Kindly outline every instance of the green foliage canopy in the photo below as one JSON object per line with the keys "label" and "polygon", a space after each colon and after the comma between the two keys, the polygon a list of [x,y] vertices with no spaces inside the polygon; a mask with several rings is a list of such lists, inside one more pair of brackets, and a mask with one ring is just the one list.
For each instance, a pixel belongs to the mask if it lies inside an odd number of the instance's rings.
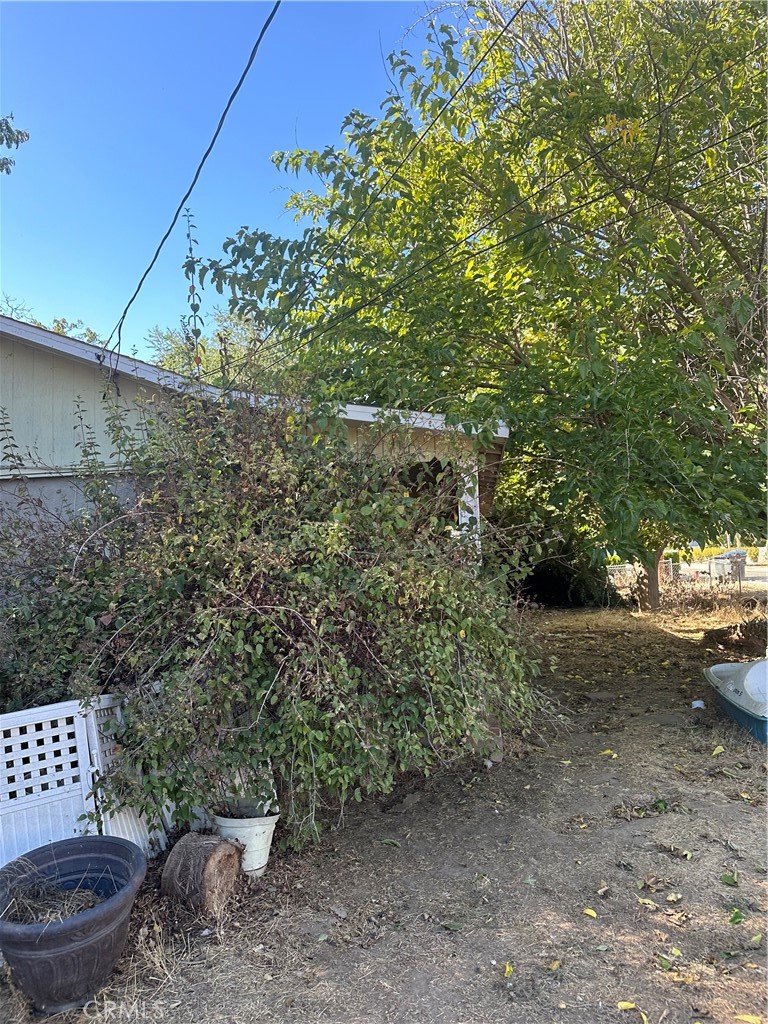
{"label": "green foliage canopy", "polygon": [[[18,149],[20,145],[29,140],[29,133],[21,129],[14,128],[13,123],[14,118],[12,114],[0,117],[0,146],[9,149]],[[0,173],[10,174],[15,163],[13,158],[6,156],[0,156]]]}
{"label": "green foliage canopy", "polygon": [[400,161],[507,18],[500,5],[472,7],[464,24],[435,26],[420,68],[406,52],[390,58],[393,86],[377,119],[354,110],[345,121],[343,147],[276,154],[276,165],[316,184],[296,192],[287,205],[309,226],[292,242],[245,228],[225,243],[225,258],[203,264],[199,277],[232,294],[233,309],[261,313],[279,342],[351,399],[442,410],[459,419],[481,422],[500,415],[512,428],[509,454],[526,492],[542,490],[549,507],[594,525],[596,537],[610,548],[645,558],[665,541],[714,536],[726,529],[763,534],[763,339],[765,335],[765,11],[758,3],[669,3],[665,0],[528,3],[468,86],[451,103],[401,169]]}
{"label": "green foliage canopy", "polygon": [[260,394],[283,393],[292,386],[293,361],[286,358],[284,352],[277,353],[271,344],[263,356],[261,350],[265,331],[255,322],[231,314],[224,310],[216,310],[207,334],[195,339],[191,334],[186,318],[177,329],[155,327],[145,338],[152,350],[154,362],[174,372],[191,378],[200,377],[206,384],[226,389],[231,380],[241,384],[246,380],[253,382]]}

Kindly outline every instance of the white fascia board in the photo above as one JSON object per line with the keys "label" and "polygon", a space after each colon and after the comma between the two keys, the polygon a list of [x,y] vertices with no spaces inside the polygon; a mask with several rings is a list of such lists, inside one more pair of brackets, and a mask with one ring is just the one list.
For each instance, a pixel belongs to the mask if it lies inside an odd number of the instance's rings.
{"label": "white fascia board", "polygon": [[187,390],[190,386],[201,387],[209,394],[218,394],[219,390],[209,385],[201,385],[195,380],[127,355],[119,354],[81,340],[59,334],[0,314],[0,331],[9,338],[83,362],[101,367],[108,373],[121,374],[136,380],[141,380],[159,387],[164,387],[176,390]]}
{"label": "white fascia board", "polygon": [[[352,404],[340,406],[340,414],[345,420],[363,423],[372,423],[378,421],[383,414],[396,416],[401,422],[412,427],[441,432],[456,428],[451,428],[446,425],[446,417],[441,414],[429,414],[406,410],[389,409],[384,411],[380,407]],[[494,436],[495,440],[507,441],[509,435],[509,430],[507,426],[498,421],[495,429]]]}
{"label": "white fascia board", "polygon": [[[6,467],[0,466],[0,482],[18,482],[28,479],[61,479],[88,475],[82,465],[54,466],[34,466],[10,469]],[[127,474],[129,471],[125,465],[112,462],[100,464],[100,470],[111,475]]]}

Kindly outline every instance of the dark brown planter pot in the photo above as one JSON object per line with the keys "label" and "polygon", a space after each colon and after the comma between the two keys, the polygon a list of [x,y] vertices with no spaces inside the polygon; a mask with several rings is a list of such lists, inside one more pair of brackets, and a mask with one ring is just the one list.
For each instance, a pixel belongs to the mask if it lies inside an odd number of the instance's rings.
{"label": "dark brown planter pot", "polygon": [[47,924],[22,924],[0,919],[0,949],[10,968],[14,980],[39,1013],[52,1014],[84,1006],[107,981],[125,946],[131,911],[137,891],[145,876],[147,864],[145,855],[135,844],[123,839],[105,836],[85,836],[53,843],[30,852],[0,869],[0,911],[7,906],[11,883],[23,881],[23,864],[30,861],[40,873],[66,888],[87,887],[105,898],[100,904],[64,920]]}

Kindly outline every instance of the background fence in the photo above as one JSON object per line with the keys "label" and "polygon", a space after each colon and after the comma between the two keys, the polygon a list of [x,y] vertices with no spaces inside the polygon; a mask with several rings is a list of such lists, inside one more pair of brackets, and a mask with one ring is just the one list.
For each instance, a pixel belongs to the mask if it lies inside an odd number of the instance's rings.
{"label": "background fence", "polygon": [[[659,564],[659,579],[662,584],[671,582],[684,576],[691,579],[730,580],[743,581],[746,577],[746,558],[738,555],[726,555],[709,558],[705,562],[692,564],[676,562],[671,559],[662,559]],[[637,563],[624,563],[607,567],[609,578],[618,589],[632,589],[637,584],[641,569]]]}
{"label": "background fence", "polygon": [[[640,572],[640,566],[635,563],[623,563],[621,564],[607,566],[609,578],[617,587],[634,585],[638,580]],[[681,567],[679,562],[674,562],[670,559],[662,559],[659,565],[659,577],[661,581],[670,581],[679,577]]]}

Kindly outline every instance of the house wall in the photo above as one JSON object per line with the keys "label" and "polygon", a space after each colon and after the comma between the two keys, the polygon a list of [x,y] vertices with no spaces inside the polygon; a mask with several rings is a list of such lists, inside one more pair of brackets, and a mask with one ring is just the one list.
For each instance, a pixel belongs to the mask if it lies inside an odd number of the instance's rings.
{"label": "house wall", "polygon": [[[116,377],[116,387],[110,385],[104,370],[94,360],[94,365],[0,335],[0,408],[8,416],[9,428],[26,477],[65,480],[80,463],[82,445],[88,426],[92,429],[102,457],[108,465],[118,468],[119,462],[113,455],[107,424],[109,403],[104,400],[106,396],[127,412],[129,425],[139,429],[142,418],[141,404],[159,393],[159,389],[121,375]],[[7,453],[0,455],[0,480],[13,476]],[[78,402],[82,409],[82,418],[77,413]]]}
{"label": "house wall", "polygon": [[[478,485],[477,458],[473,442],[467,435],[457,430],[437,431],[421,427],[410,427],[408,433],[410,448],[406,445],[405,461],[408,466],[438,458],[444,465],[452,464],[463,477],[464,491],[461,497],[458,512],[459,523],[466,523],[473,519],[477,522],[480,516],[480,491]],[[349,441],[360,453],[367,452],[377,455],[387,454],[387,436],[380,424],[348,422]],[[398,446],[398,458],[403,458],[403,451]]]}
{"label": "house wall", "polygon": [[[428,461],[434,457],[449,461],[462,461],[473,464],[475,460],[473,444],[467,436],[457,431],[446,431],[441,433],[421,427],[412,427],[408,429],[414,459]],[[378,424],[367,424],[349,422],[348,427],[350,443],[360,452],[368,451],[377,455],[386,454],[387,448],[386,431],[382,437],[382,427]]]}
{"label": "house wall", "polygon": [[[86,508],[89,503],[83,492],[83,481],[74,475],[64,476],[38,476],[7,478],[0,478],[0,521],[4,513],[13,514],[28,507],[29,501],[35,502],[39,500],[47,510],[56,515],[71,516]],[[112,490],[124,501],[129,501],[134,494],[129,477],[116,472],[112,478]]]}
{"label": "house wall", "polygon": [[[27,494],[42,499],[54,511],[75,511],[85,504],[77,474],[81,464],[82,445],[91,433],[105,465],[117,474],[126,469],[112,449],[108,426],[109,410],[117,406],[124,411],[127,425],[141,431],[146,409],[162,399],[163,389],[160,384],[119,373],[110,379],[107,370],[96,361],[97,350],[93,349],[93,363],[4,332],[0,334],[0,412],[7,417],[8,431],[16,446],[12,456],[3,450],[9,438],[0,436],[0,511],[12,504],[23,477]],[[405,460],[408,465],[437,458],[460,469],[465,479],[465,493],[459,515],[460,522],[479,515],[477,464],[472,441],[461,432],[414,425],[409,430],[412,447]],[[363,407],[349,407],[366,422],[347,419],[349,441],[359,451],[385,455],[388,445],[386,433],[378,423],[369,422],[374,410]],[[163,373],[150,366],[146,370]],[[128,484],[116,484],[125,490]]]}

